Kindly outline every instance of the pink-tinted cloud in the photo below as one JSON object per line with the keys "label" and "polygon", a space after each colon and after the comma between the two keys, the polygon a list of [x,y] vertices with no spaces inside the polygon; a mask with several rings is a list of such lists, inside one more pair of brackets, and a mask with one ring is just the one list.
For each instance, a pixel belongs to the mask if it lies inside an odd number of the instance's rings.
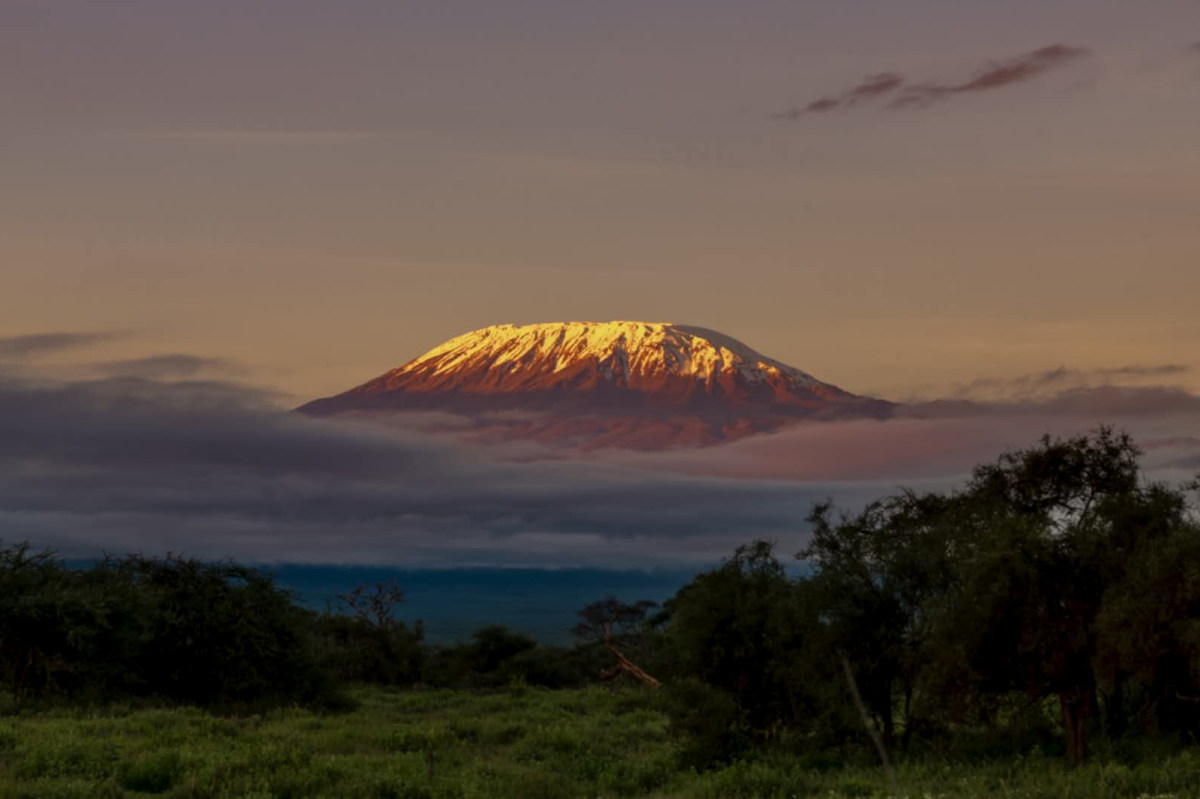
{"label": "pink-tinted cloud", "polygon": [[1067,436],[1081,434],[1107,423],[1131,434],[1146,451],[1146,466],[1156,479],[1168,477],[1171,470],[1200,470],[1200,458],[1195,443],[1200,437],[1200,402],[1194,402],[1192,411],[1181,411],[1176,404],[1164,415],[1129,416],[1100,410],[1094,415],[1075,407],[1002,409],[994,416],[979,408],[976,415],[831,422],[801,423],[777,432],[702,450],[677,450],[655,453],[609,452],[592,454],[593,459],[635,470],[658,471],[702,477],[755,481],[778,480],[860,487],[869,494],[882,495],[899,486],[955,485],[976,465],[990,461],[1003,452],[1032,445],[1044,434]]}
{"label": "pink-tinted cloud", "polygon": [[[1066,436],[1080,434],[1107,423],[1128,432],[1147,450],[1146,468],[1164,474],[1172,470],[1200,468],[1196,444],[1200,439],[1200,396],[1175,387],[1127,387],[1108,385],[1085,389],[1070,389],[1045,398],[1002,401],[943,400],[902,406],[893,419],[799,423],[779,431],[705,449],[642,453],[615,451],[591,455],[605,462],[635,469],[658,470],[700,476],[754,480],[789,480],[835,484],[874,484],[882,494],[897,485],[953,484],[967,474],[973,466],[991,460],[1005,450],[1029,446],[1044,434]],[[1108,372],[1140,372],[1154,367],[1122,367]]]}
{"label": "pink-tinted cloud", "polygon": [[[1200,397],[1182,388],[1164,385],[1114,385],[1119,381],[1160,380],[1187,374],[1190,370],[1179,364],[1121,366],[1086,370],[1066,367],[1017,378],[974,381],[986,399],[979,396],[916,402],[898,406],[892,419],[799,422],[781,429],[714,446],[697,448],[679,447],[651,452],[620,449],[584,450],[529,441],[517,442],[481,437],[478,418],[400,415],[388,418],[395,429],[416,429],[455,437],[502,462],[600,464],[629,470],[755,481],[772,480],[851,485],[882,494],[897,485],[938,483],[949,485],[962,478],[976,464],[989,461],[1007,449],[1029,446],[1043,434],[1076,435],[1108,423],[1131,433],[1152,452],[1156,469],[1178,468],[1185,458],[1200,458],[1189,442],[1200,439]],[[381,419],[369,419],[363,424],[378,425]]]}
{"label": "pink-tinted cloud", "polygon": [[930,81],[910,84],[903,75],[893,72],[881,73],[869,76],[855,87],[835,95],[823,97],[808,104],[777,113],[775,119],[794,120],[813,114],[823,114],[845,109],[886,96],[892,96],[888,109],[921,109],[952,96],[993,91],[1032,81],[1049,72],[1092,55],[1089,49],[1057,43],[1007,60],[989,62],[982,67],[968,80],[956,83]]}

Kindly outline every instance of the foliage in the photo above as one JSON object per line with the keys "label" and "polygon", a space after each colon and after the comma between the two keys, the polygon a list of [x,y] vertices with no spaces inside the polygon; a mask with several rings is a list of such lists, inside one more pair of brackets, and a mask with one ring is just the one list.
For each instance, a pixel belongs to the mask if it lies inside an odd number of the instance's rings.
{"label": "foliage", "polygon": [[742,547],[722,567],[698,576],[665,605],[670,618],[664,638],[674,680],[695,680],[735,701],[757,743],[786,736],[817,748],[863,738],[862,722],[849,707],[846,679],[832,665],[847,659],[874,726],[888,748],[920,746],[950,752],[970,729],[1035,743],[1048,725],[1058,724],[1067,757],[1081,763],[1089,737],[1115,741],[1132,734],[1173,734],[1200,740],[1200,528],[1187,502],[1187,489],[1142,481],[1137,449],[1129,438],[1105,428],[1068,440],[1044,438],[1033,448],[1011,452],[977,468],[963,488],[951,493],[898,492],[850,515],[822,502],[809,515],[814,537],[800,556],[808,570],[792,578],[765,541]]}
{"label": "foliage", "polygon": [[1200,706],[1187,700],[1200,693],[1195,669],[1200,618],[1200,575],[1194,566],[1200,547],[1200,528],[1188,511],[1185,490],[1141,481],[1137,449],[1129,438],[1103,427],[1092,435],[1063,440],[1044,438],[1036,448],[1004,454],[996,462],[978,467],[964,489],[951,495],[904,493],[868,506],[862,513],[833,522],[828,505],[814,511],[814,541],[804,554],[817,567],[811,582],[822,588],[822,612],[836,648],[853,657],[866,698],[890,741],[894,722],[893,699],[901,696],[905,744],[914,730],[972,724],[993,728],[1018,721],[1047,698],[1056,701],[1069,758],[1082,762],[1089,730],[1118,738],[1135,725],[1150,733],[1165,730],[1196,735]]}
{"label": "foliage", "polygon": [[419,624],[413,629],[398,621],[378,626],[362,618],[326,612],[315,619],[312,626],[312,636],[316,657],[321,666],[342,682],[364,682],[393,686],[412,686],[420,681],[425,656],[422,641],[423,632]]}
{"label": "foliage", "polygon": [[685,767],[704,769],[716,763],[727,763],[745,754],[751,745],[751,731],[746,712],[733,695],[694,678],[685,678],[668,684],[659,705],[671,720],[670,729],[681,745],[680,764]]}
{"label": "foliage", "polygon": [[597,659],[602,656],[594,647],[566,648],[541,646],[531,638],[499,625],[488,625],[477,630],[470,641],[462,644],[429,647],[425,652],[421,681],[428,686],[442,688],[493,688],[514,684],[548,688],[578,688],[590,682],[598,670]]}
{"label": "foliage", "polygon": [[155,560],[135,556],[106,560],[89,570],[71,570],[49,553],[31,554],[26,545],[0,547],[0,679],[10,687],[14,703],[36,696],[61,695],[77,697],[147,696],[197,704],[227,706],[299,701],[330,701],[334,698],[308,647],[306,614],[262,572],[230,564],[213,564],[173,557]]}
{"label": "foliage", "polygon": [[[85,711],[61,708],[0,718],[0,799],[125,799],[155,795],[179,799],[399,797],[442,799],[500,799],[524,797],[660,797],[769,797],[818,796],[833,799],[887,796],[879,767],[859,755],[823,759],[783,743],[744,753],[729,764],[703,773],[678,766],[688,743],[669,734],[669,720],[653,707],[652,694],[639,688],[485,693],[355,688],[355,711],[332,715],[292,707],[239,718],[222,718],[192,708],[140,709],[119,706]],[[1195,797],[1200,783],[1200,753],[1161,745],[1142,752],[1101,754],[1079,769],[1035,749],[996,757],[948,760],[937,756],[910,756],[896,764],[901,791],[905,797],[1045,799],[1109,797]]]}
{"label": "foliage", "polygon": [[642,600],[632,603],[623,603],[614,596],[610,596],[604,599],[594,602],[579,611],[580,622],[571,631],[576,638],[584,642],[597,642],[604,641],[609,637],[623,638],[635,635],[643,630],[649,612],[659,606],[657,602]]}
{"label": "foliage", "polygon": [[[811,686],[806,678],[812,672],[811,653],[816,649],[820,632],[814,606],[807,601],[807,593],[790,578],[766,541],[739,548],[721,567],[697,577],[665,604],[670,617],[663,646],[673,662],[672,677],[696,680],[731,698],[744,715],[745,723],[761,738],[772,738],[785,726],[803,724],[812,707]],[[722,751],[728,747],[713,744],[711,751]]]}

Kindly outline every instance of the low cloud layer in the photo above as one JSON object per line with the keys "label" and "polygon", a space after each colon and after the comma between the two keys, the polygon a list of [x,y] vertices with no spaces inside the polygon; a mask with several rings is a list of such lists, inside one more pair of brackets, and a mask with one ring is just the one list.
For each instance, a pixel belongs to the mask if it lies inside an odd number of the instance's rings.
{"label": "low cloud layer", "polygon": [[944,488],[960,481],[975,465],[992,460],[1002,452],[1031,446],[1044,434],[1067,436],[1083,434],[1105,423],[1130,433],[1146,450],[1145,465],[1156,479],[1174,479],[1194,470],[1197,448],[1191,442],[1200,437],[1200,398],[1178,390],[1143,390],[1110,388],[1074,393],[1046,402],[1012,403],[935,402],[909,408],[903,416],[885,421],[867,420],[795,425],[770,435],[749,438],[709,450],[653,453],[604,453],[605,461],[628,467],[725,478],[791,480],[834,486],[870,484],[884,487],[875,495],[882,495],[899,486]]}
{"label": "low cloud layer", "polygon": [[1058,43],[1008,59],[988,62],[977,70],[971,78],[957,82],[927,81],[913,82],[900,73],[888,72],[869,76],[853,88],[817,99],[804,105],[775,114],[776,119],[793,120],[816,114],[825,114],[874,103],[890,110],[907,110],[922,109],[955,96],[990,92],[1032,81],[1050,72],[1090,56],[1090,50]]}
{"label": "low cloud layer", "polygon": [[638,473],[603,463],[513,462],[504,448],[483,450],[417,433],[318,421],[277,411],[264,396],[232,384],[123,379],[49,385],[0,381],[0,537],[59,547],[65,554],[94,554],[100,551],[181,551],[195,555],[273,561],[395,563],[412,565],[531,564],[639,565],[714,561],[748,539],[765,535],[799,547],[803,517],[811,503],[839,489],[774,480],[749,481],[651,472]]}
{"label": "low cloud layer", "polygon": [[1001,451],[1030,445],[1045,433],[1069,435],[1109,422],[1132,432],[1146,448],[1146,464],[1157,475],[1174,478],[1200,467],[1200,397],[1170,385],[1078,385],[1095,381],[1167,381],[1187,375],[1187,367],[1169,364],[1090,370],[1067,369],[974,385],[1009,397],[996,400],[955,399],[909,404],[895,420],[810,423],[712,448],[643,453],[612,450],[584,453],[549,450],[530,442],[482,445],[428,429],[455,429],[443,416],[396,417],[389,425],[316,420],[281,410],[281,398],[235,381],[194,378],[225,363],[175,355],[93,366],[116,376],[68,383],[0,376],[0,539],[51,546],[70,556],[136,551],[272,562],[379,563],[419,566],[516,565],[637,567],[712,563],[753,537],[775,538],[785,553],[799,550],[806,537],[803,520],[813,502],[828,498],[851,508],[905,486],[946,489]]}

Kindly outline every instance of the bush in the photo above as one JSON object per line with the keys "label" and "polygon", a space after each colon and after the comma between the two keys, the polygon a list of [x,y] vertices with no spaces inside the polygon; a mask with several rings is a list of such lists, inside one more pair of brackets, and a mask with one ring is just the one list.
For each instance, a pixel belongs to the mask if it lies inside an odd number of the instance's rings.
{"label": "bush", "polygon": [[392,686],[410,686],[420,681],[424,657],[421,628],[412,629],[400,622],[377,626],[362,618],[326,613],[316,618],[313,624],[314,643],[318,659],[322,666],[342,681],[362,682]]}
{"label": "bush", "polygon": [[183,765],[180,756],[175,752],[169,751],[131,763],[125,764],[121,770],[120,783],[124,789],[143,793],[158,794],[167,792],[179,779],[183,773]]}
{"label": "bush", "polygon": [[688,678],[667,684],[660,699],[662,709],[669,716],[671,732],[682,740],[681,759],[683,766],[701,770],[732,761],[746,752],[751,744],[750,730],[745,711],[733,695],[693,678]]}
{"label": "bush", "polygon": [[422,666],[422,681],[427,685],[444,688],[497,688],[511,684],[524,684],[537,687],[558,688],[578,686],[585,682],[589,663],[572,650],[539,646],[534,639],[498,625],[491,625],[477,630],[470,643],[436,647],[427,651]]}
{"label": "bush", "polygon": [[670,656],[671,669],[659,675],[668,680],[674,677],[695,678],[733,701],[745,713],[745,721],[763,736],[783,725],[791,725],[808,715],[814,683],[811,658],[812,644],[818,633],[817,616],[801,587],[791,580],[773,553],[771,545],[761,541],[740,549],[718,569],[699,575],[665,604],[671,620],[666,632],[663,651]]}

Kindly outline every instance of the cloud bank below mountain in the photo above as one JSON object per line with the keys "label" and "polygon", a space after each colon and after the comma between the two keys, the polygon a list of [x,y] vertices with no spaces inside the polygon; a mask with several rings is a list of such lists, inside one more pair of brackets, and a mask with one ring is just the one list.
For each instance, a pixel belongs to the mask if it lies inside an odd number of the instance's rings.
{"label": "cloud bank below mountain", "polygon": [[[487,444],[469,441],[470,419],[460,419],[462,434],[429,434],[429,426],[452,430],[454,420],[421,414],[394,417],[389,427],[309,418],[281,411],[278,395],[229,380],[171,379],[207,362],[153,357],[113,370],[125,376],[73,381],[0,377],[0,537],[53,547],[70,556],[136,551],[272,562],[367,563],[421,566],[571,566],[638,567],[711,563],[753,537],[775,538],[785,552],[799,550],[805,539],[804,518],[812,503],[828,497],[851,508],[903,486],[947,488],[1002,451],[1032,444],[1044,433],[1067,435],[1108,422],[1130,431],[1146,449],[1146,464],[1156,478],[1183,478],[1200,467],[1200,397],[1170,385],[1111,386],[1117,379],[1168,380],[1187,370],[1174,365],[1093,370],[1087,379],[1110,382],[1074,388],[1081,373],[1065,370],[1015,382],[1017,399],[984,401],[957,399],[908,405],[895,419],[804,423],[720,446],[652,452],[570,452],[526,442]],[[1022,398],[1030,385],[1068,387],[1036,398]]]}

